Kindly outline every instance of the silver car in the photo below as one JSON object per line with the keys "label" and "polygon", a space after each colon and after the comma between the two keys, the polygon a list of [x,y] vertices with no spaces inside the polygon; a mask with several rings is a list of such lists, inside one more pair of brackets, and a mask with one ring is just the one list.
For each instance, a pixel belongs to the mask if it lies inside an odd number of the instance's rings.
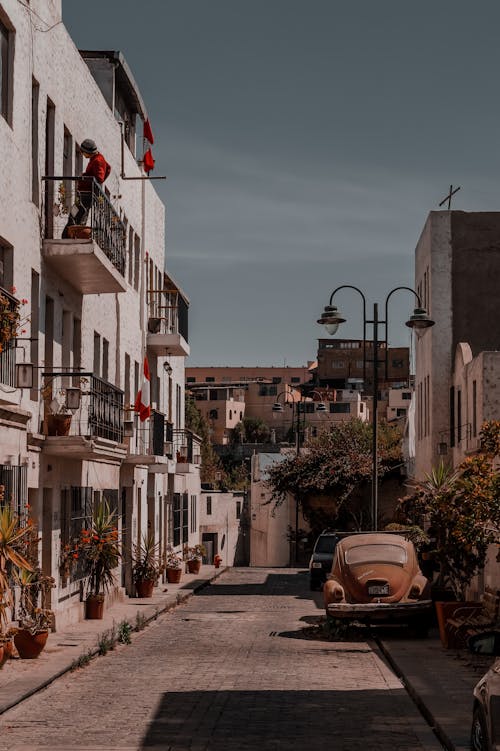
{"label": "silver car", "polygon": [[500,751],[500,631],[492,631],[472,637],[469,643],[469,647],[474,653],[496,656],[496,660],[487,673],[483,676],[474,689],[473,718],[471,732],[471,748],[475,751]]}

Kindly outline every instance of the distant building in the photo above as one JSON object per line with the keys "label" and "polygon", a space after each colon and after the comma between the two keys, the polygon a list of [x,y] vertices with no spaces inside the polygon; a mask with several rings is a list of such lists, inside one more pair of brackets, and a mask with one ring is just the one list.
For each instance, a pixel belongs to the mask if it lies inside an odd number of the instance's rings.
{"label": "distant building", "polygon": [[[369,391],[373,380],[373,342],[367,340],[364,348],[362,340],[328,338],[318,340],[318,352],[316,378],[319,385],[342,389],[347,388]],[[378,371],[380,384],[397,385],[408,385],[409,379],[409,347],[386,348],[384,343],[378,346]],[[387,379],[385,375],[385,364],[387,360]]]}
{"label": "distant building", "polygon": [[306,383],[312,379],[310,369],[314,364],[310,362],[307,366],[299,366],[295,367],[289,366],[274,366],[270,367],[258,366],[230,366],[186,367],[186,384],[201,383],[229,383],[259,381],[268,381],[277,385],[284,384],[296,385]]}

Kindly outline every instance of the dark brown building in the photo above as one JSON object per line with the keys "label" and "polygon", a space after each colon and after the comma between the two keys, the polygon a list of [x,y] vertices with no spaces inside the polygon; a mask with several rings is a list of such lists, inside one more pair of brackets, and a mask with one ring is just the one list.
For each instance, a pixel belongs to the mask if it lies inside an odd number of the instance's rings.
{"label": "dark brown building", "polygon": [[[352,388],[368,391],[373,381],[373,342],[366,341],[366,382],[363,386],[363,370],[364,355],[363,340],[341,339],[330,339],[318,339],[318,354],[317,381],[320,386],[329,386],[335,388]],[[380,343],[378,349],[378,371],[379,383],[393,386],[397,385],[406,386],[409,380],[409,347],[402,347],[386,348],[384,343]],[[387,379],[386,376],[386,359],[387,361]]]}

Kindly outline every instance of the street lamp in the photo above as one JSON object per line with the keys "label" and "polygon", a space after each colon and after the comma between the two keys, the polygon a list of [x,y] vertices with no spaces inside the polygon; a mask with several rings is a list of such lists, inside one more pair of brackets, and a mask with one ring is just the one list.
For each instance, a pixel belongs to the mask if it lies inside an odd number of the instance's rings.
{"label": "street lamp", "polygon": [[[292,426],[294,419],[293,410],[297,404],[296,411],[297,422],[296,425],[296,439],[295,444],[296,454],[297,458],[300,454],[301,441],[300,438],[300,405],[308,403],[305,395],[301,394],[300,399],[296,401],[292,393],[288,391],[282,391],[277,395],[276,400],[272,407],[273,413],[279,413],[284,411],[283,406],[278,399],[283,395],[292,395]],[[299,518],[299,500],[297,495],[295,498],[295,530],[294,553],[294,563],[297,564],[298,558],[298,540]],[[326,412],[326,406],[323,401],[316,402],[316,412]],[[317,394],[322,401],[322,396],[319,391],[312,390],[307,394]],[[303,411],[305,425],[305,408]]]}
{"label": "street lamp", "polygon": [[378,422],[378,367],[379,363],[378,356],[379,339],[378,328],[379,324],[384,326],[385,336],[380,343],[385,343],[385,380],[388,376],[388,303],[390,298],[397,290],[405,290],[414,295],[418,303],[406,325],[415,330],[417,336],[421,336],[427,328],[432,327],[435,322],[431,320],[426,311],[422,306],[420,297],[411,287],[399,286],[391,290],[388,294],[385,301],[385,320],[380,320],[378,316],[378,303],[373,304],[373,317],[370,321],[366,315],[366,297],[359,288],[352,285],[341,285],[331,293],[330,300],[317,323],[324,325],[328,333],[335,334],[340,324],[346,321],[336,306],[332,304],[335,294],[341,290],[346,288],[354,290],[361,296],[363,307],[363,388],[365,388],[366,378],[366,330],[367,324],[371,324],[373,328],[373,395],[372,418],[372,476],[371,499],[372,528],[377,531],[378,503],[378,448],[377,444]]}

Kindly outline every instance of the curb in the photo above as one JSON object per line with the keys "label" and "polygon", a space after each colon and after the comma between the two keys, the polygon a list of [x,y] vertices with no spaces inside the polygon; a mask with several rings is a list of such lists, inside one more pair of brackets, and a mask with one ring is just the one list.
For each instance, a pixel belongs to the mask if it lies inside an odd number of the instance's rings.
{"label": "curb", "polygon": [[[167,612],[176,608],[190,599],[193,595],[207,587],[229,569],[229,567],[224,567],[210,578],[200,580],[198,584],[194,584],[193,589],[183,594],[177,593],[175,601],[170,602],[155,610],[154,614],[145,618],[145,626],[149,625],[153,621],[157,620],[159,616]],[[0,707],[0,716],[6,712],[40,691],[46,688],[52,683],[73,669],[75,660],[72,660],[69,664],[48,678],[42,681],[33,688],[26,690],[22,695],[17,697],[10,702],[3,703]],[[93,658],[100,655],[100,650],[99,646],[87,649],[88,658]]]}
{"label": "curb", "polygon": [[400,680],[419,711],[439,741],[447,751],[456,751],[456,747],[431,712],[411,683],[404,674],[382,641],[378,639],[373,639],[392,669]]}

